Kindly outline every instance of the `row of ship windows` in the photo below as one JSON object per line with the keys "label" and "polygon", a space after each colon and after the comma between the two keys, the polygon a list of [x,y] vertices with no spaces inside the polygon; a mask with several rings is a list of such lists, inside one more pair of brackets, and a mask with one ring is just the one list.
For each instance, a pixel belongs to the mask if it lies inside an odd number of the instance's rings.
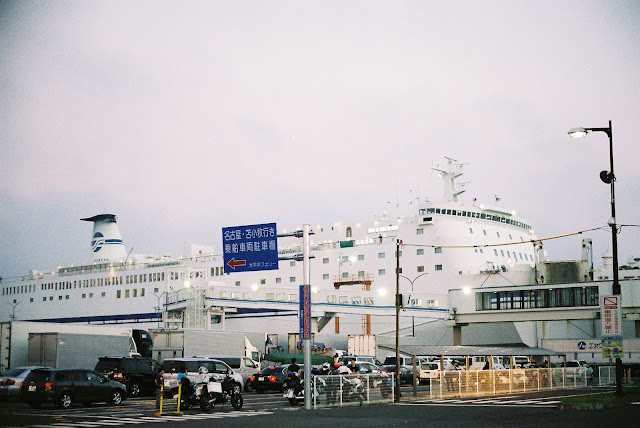
{"label": "row of ship windows", "polygon": [[[110,276],[103,278],[95,278],[72,281],[68,281],[52,282],[40,284],[40,290],[44,291],[49,290],[63,290],[81,288],[89,288],[116,285],[165,281],[165,272],[158,272],[146,274],[121,276]],[[34,292],[38,289],[37,284],[28,284],[24,285],[2,287],[2,295],[24,294]]]}
{"label": "row of ship windows", "polygon": [[599,306],[599,294],[597,286],[589,286],[587,287],[571,287],[551,289],[519,290],[512,290],[496,292],[486,292],[476,293],[476,310],[480,311],[489,310],[504,310],[545,308],[566,307]]}
{"label": "row of ship windows", "polygon": [[504,217],[472,211],[438,208],[428,208],[419,210],[420,215],[429,214],[437,214],[458,216],[488,220],[508,224],[528,230],[532,228],[527,224]]}
{"label": "row of ship windows", "polygon": [[[326,301],[330,304],[335,304],[375,306],[373,297],[351,296],[328,295]],[[267,292],[265,295],[265,299],[269,301],[294,302],[298,302],[298,294],[294,294]],[[222,298],[240,299],[242,294],[239,292],[230,292],[224,290],[219,292],[219,297]],[[435,299],[430,299],[426,301],[426,308],[439,308],[439,300]],[[423,305],[422,299],[418,298],[412,298],[409,302],[409,306],[414,307],[422,307]],[[252,295],[248,292],[244,292],[242,295],[242,300],[252,300]]]}
{"label": "row of ship windows", "polygon": [[[145,288],[138,289],[116,290],[116,298],[121,298],[124,294],[124,298],[135,297],[145,297]],[[94,297],[94,293],[82,293],[81,297],[82,299]],[[54,301],[54,296],[43,296],[42,300],[43,302],[50,301]],[[58,295],[58,300],[69,300],[71,295]],[[106,292],[101,292],[100,295],[102,297],[106,297]],[[30,303],[34,303],[34,298],[30,298]],[[154,288],[154,292],[158,293],[158,288]],[[121,292],[124,291],[124,293]]]}

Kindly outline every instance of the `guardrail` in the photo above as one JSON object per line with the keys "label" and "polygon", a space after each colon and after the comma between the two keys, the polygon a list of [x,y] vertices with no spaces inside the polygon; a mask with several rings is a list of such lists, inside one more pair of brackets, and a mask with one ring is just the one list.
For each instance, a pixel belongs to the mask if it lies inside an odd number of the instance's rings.
{"label": "guardrail", "polygon": [[545,390],[579,388],[587,386],[588,380],[585,376],[576,374],[571,369],[563,368],[534,368],[530,369],[479,370],[463,371],[441,371],[439,377],[430,379],[430,398],[438,398],[476,396],[530,392]]}
{"label": "guardrail", "polygon": [[314,376],[314,384],[313,404],[314,408],[318,407],[352,405],[359,405],[365,403],[369,403],[392,402],[394,397],[393,392],[395,377],[393,373],[377,373],[373,374],[360,375],[356,374],[350,375],[318,375]]}

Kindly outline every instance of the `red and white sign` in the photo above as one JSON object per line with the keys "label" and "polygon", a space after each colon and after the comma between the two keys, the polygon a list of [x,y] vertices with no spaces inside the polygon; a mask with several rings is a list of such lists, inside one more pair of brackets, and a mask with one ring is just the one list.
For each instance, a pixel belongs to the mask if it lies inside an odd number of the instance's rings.
{"label": "red and white sign", "polygon": [[620,298],[619,294],[612,296],[601,296],[601,318],[602,336],[622,336],[622,312]]}

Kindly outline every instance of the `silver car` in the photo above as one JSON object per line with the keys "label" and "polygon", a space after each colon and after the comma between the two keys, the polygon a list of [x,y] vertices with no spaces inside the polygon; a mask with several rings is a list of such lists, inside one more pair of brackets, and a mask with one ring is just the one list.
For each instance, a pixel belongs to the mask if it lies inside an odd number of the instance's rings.
{"label": "silver car", "polygon": [[41,366],[21,366],[6,371],[0,374],[0,400],[4,401],[9,400],[20,400],[21,396],[20,388],[20,384],[33,369],[48,368]]}

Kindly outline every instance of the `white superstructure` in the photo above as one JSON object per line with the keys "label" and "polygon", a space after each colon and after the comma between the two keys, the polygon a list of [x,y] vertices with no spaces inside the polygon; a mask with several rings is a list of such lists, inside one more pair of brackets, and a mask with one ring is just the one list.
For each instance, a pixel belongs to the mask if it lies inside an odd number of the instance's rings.
{"label": "white superstructure", "polygon": [[[400,259],[400,291],[404,297],[405,310],[424,315],[429,310],[435,314],[448,311],[447,292],[453,288],[530,284],[536,281],[536,264],[544,256],[535,243],[536,236],[530,222],[496,205],[463,204],[458,196],[465,191],[457,184],[462,172],[462,165],[449,158],[447,168],[438,170],[444,182],[444,199],[440,202],[422,202],[409,216],[311,226],[311,285],[316,295],[313,301],[333,306],[336,312],[328,317],[316,312],[317,328],[323,327],[335,316],[341,320],[340,333],[363,333],[363,312],[373,316],[366,321],[373,332],[387,330],[393,321],[381,314],[376,320],[376,310],[392,307],[396,284],[396,247],[398,240],[402,241]],[[127,256],[114,214],[102,214],[82,220],[94,222],[91,246],[92,263],[86,265],[66,267],[46,272],[33,270],[27,276],[1,279],[1,303],[0,322],[10,319],[89,323],[120,323],[153,326],[170,323],[187,327],[206,327],[240,330],[296,331],[295,309],[286,303],[295,303],[302,278],[302,261],[281,260],[278,270],[225,274],[222,255],[205,246],[191,246],[189,253],[181,258],[160,257],[144,259]],[[294,238],[279,238],[278,246],[281,257],[291,256],[301,252],[301,240]],[[243,305],[234,305],[232,300],[243,301]]]}

